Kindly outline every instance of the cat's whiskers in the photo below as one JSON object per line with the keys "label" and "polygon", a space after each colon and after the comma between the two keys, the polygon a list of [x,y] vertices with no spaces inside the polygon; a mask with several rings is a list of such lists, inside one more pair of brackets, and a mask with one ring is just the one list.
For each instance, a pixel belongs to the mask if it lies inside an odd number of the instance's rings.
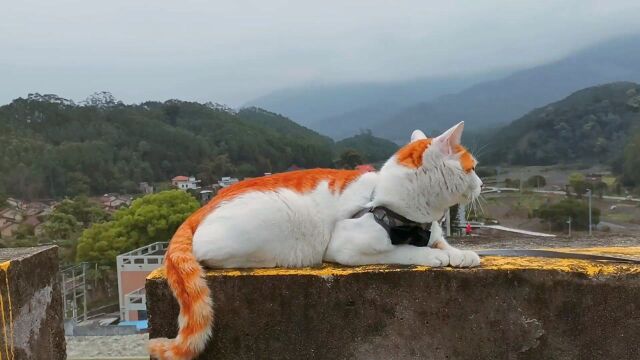
{"label": "cat's whiskers", "polygon": [[483,207],[481,201],[484,200],[481,195],[480,195],[476,197],[476,201],[480,209],[482,215],[484,216],[485,214],[484,208]]}
{"label": "cat's whiskers", "polygon": [[484,152],[482,151],[490,149],[491,144],[490,143],[486,143],[477,149],[477,151],[474,151],[473,154],[474,154],[476,158],[480,158]]}

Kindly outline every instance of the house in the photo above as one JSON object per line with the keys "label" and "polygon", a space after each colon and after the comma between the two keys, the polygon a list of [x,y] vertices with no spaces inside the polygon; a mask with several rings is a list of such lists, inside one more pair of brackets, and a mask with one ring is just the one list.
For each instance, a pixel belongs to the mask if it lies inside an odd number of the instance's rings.
{"label": "house", "polygon": [[200,196],[200,201],[203,205],[207,203],[212,199],[214,195],[214,191],[212,190],[203,190],[199,192]]}
{"label": "house", "polygon": [[27,224],[35,228],[42,223],[38,217],[38,216],[33,215],[26,218],[23,222],[25,224]]}
{"label": "house", "polygon": [[10,222],[6,222],[3,226],[0,226],[0,238],[8,238],[12,237],[14,233],[18,230],[19,224],[11,221],[8,221]]}
{"label": "house", "polygon": [[147,320],[145,282],[147,276],[155,269],[161,266],[168,244],[167,242],[157,242],[117,256],[116,259],[117,266],[118,288],[121,320],[128,321],[140,321]]}
{"label": "house", "polygon": [[240,181],[236,178],[228,177],[222,177],[220,181],[218,181],[218,184],[223,188],[238,182]]}
{"label": "house", "polygon": [[588,174],[584,177],[587,182],[596,183],[602,182],[602,174],[594,173],[590,173],[592,174]]}
{"label": "house", "polygon": [[179,189],[185,190],[192,189],[197,189],[201,186],[199,186],[200,180],[196,180],[196,178],[192,176],[189,177],[185,176],[175,176],[171,181],[172,185]]}
{"label": "house", "polygon": [[133,197],[129,195],[109,194],[104,194],[98,201],[100,202],[104,210],[111,212],[113,212],[121,208],[129,206],[133,200]]}
{"label": "house", "polygon": [[16,209],[10,208],[3,210],[0,213],[0,217],[10,220],[13,222],[19,223],[23,220],[23,216],[22,212]]}
{"label": "house", "polygon": [[150,194],[154,192],[154,187],[146,182],[140,182],[139,185],[139,189],[141,193],[146,194]]}
{"label": "house", "polygon": [[20,200],[13,198],[9,197],[7,200],[7,203],[12,207],[17,208],[21,208],[23,204],[24,203]]}

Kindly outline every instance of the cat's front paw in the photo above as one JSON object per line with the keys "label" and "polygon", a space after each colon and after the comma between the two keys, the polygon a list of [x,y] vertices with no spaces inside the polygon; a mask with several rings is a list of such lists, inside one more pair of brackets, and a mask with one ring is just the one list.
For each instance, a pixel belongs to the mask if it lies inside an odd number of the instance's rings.
{"label": "cat's front paw", "polygon": [[449,255],[449,264],[453,267],[474,267],[480,265],[480,258],[475,252],[467,250],[461,250],[454,248],[450,248],[446,250]]}
{"label": "cat's front paw", "polygon": [[420,262],[422,266],[423,265],[433,267],[442,267],[450,265],[450,257],[448,252],[438,249],[431,249],[423,248],[423,251],[425,251],[424,255]]}

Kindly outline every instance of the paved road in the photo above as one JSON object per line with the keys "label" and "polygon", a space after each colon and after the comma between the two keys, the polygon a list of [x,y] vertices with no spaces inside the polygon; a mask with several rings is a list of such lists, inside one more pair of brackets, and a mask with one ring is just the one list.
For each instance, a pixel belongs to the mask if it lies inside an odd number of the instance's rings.
{"label": "paved road", "polygon": [[[518,192],[521,190],[518,188],[509,188],[487,187],[481,193],[504,192]],[[606,195],[602,198],[609,200],[623,201],[627,201],[640,202],[640,198],[636,198],[619,196],[608,196]],[[566,195],[566,191],[544,190],[539,190],[535,189],[531,190],[528,189],[528,191],[538,193],[560,195]],[[576,195],[574,192],[572,195]]]}
{"label": "paved road", "polygon": [[518,233],[531,236],[546,237],[554,237],[557,235],[537,232],[519,229],[506,227],[507,226],[497,225],[481,225],[480,227],[488,228],[510,232]]}

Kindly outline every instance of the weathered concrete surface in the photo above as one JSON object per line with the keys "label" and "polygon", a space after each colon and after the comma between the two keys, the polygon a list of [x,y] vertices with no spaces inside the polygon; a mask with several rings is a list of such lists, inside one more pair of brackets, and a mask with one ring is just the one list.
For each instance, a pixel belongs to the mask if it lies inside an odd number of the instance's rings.
{"label": "weathered concrete surface", "polygon": [[[640,266],[596,263],[580,260],[486,257],[481,268],[460,270],[419,267],[369,266],[352,268],[329,265],[315,269],[216,270],[208,272],[208,282],[212,290],[216,314],[213,337],[201,359],[566,359],[640,359]],[[160,268],[149,276],[146,287],[151,329],[150,337],[175,337],[178,308]],[[587,252],[629,256],[640,255],[640,248],[583,249]]]}
{"label": "weathered concrete surface", "polygon": [[0,249],[0,301],[2,326],[0,330],[0,359],[38,359],[57,360],[66,358],[63,322],[63,313],[62,298],[58,274],[58,259],[56,246],[45,246],[41,247]]}

